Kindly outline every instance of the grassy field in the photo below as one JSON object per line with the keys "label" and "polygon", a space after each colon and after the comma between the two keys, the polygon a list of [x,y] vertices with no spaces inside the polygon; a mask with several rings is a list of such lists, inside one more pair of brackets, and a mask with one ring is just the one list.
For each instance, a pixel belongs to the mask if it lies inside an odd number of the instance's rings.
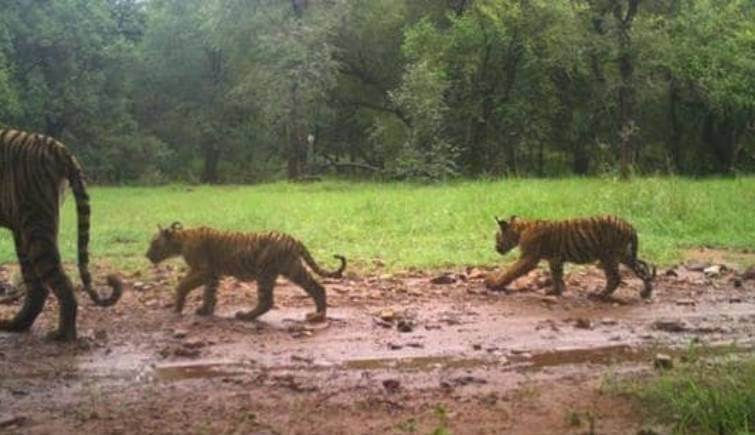
{"label": "grassy field", "polygon": [[687,357],[689,361],[674,369],[649,378],[621,382],[616,391],[634,398],[640,410],[650,419],[672,425],[675,434],[751,434],[755,428],[755,360],[752,356],[741,359],[731,356],[726,360],[713,363],[707,358],[697,358]]}
{"label": "grassy field", "polygon": [[[147,266],[143,254],[158,224],[167,225],[179,219],[186,226],[207,225],[219,228],[249,231],[275,229],[288,232],[303,240],[326,267],[336,264],[330,255],[336,253],[346,255],[357,268],[370,269],[378,258],[388,269],[433,268],[456,265],[488,265],[502,261],[493,249],[494,215],[548,218],[562,218],[612,212],[627,219],[640,231],[640,255],[663,265],[677,260],[683,248],[706,246],[739,249],[755,249],[755,177],[732,179],[693,180],[673,178],[646,178],[625,183],[607,179],[515,180],[460,182],[436,186],[329,181],[313,184],[278,183],[255,186],[169,186],[154,188],[122,187],[91,187],[93,212],[91,252],[93,261],[130,269]],[[66,261],[75,261],[75,227],[73,199],[68,193],[64,207],[60,240]],[[4,231],[0,241],[0,263],[15,261],[10,233]]]}

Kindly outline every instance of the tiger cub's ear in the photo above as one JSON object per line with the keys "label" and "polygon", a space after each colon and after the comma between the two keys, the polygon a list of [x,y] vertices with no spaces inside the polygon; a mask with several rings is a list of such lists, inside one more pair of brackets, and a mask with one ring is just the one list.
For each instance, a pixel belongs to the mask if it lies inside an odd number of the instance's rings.
{"label": "tiger cub's ear", "polygon": [[170,229],[173,231],[182,230],[183,228],[182,224],[180,222],[176,221],[171,224]]}
{"label": "tiger cub's ear", "polygon": [[497,224],[502,228],[506,228],[506,227],[508,224],[505,220],[501,219],[500,220],[497,216],[495,217],[494,217]]}

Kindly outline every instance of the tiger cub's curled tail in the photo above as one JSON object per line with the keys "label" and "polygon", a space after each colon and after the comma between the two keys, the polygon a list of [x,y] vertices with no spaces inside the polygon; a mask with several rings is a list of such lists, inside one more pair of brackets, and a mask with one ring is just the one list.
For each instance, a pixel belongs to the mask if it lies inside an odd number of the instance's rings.
{"label": "tiger cub's curled tail", "polygon": [[112,306],[120,299],[123,289],[123,283],[117,275],[112,274],[107,277],[107,283],[112,289],[111,295],[106,298],[102,298],[92,285],[92,277],[88,267],[89,261],[88,243],[89,239],[91,208],[82,169],[74,155],[66,148],[59,148],[68,170],[67,178],[69,182],[76,202],[78,233],[78,267],[84,290],[95,304],[99,306]]}
{"label": "tiger cub's curled tail", "polygon": [[334,271],[328,271],[321,268],[314,259],[311,255],[306,247],[302,244],[300,244],[300,254],[302,258],[306,263],[314,272],[323,277],[336,278],[341,278],[342,274],[346,267],[347,261],[345,257],[340,255],[334,255],[334,258],[338,259],[341,263],[338,269]]}

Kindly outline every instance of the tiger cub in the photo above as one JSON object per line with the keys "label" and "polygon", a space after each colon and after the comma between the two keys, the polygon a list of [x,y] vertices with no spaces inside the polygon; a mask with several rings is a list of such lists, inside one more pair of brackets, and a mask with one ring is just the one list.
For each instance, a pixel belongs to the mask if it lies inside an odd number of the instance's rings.
{"label": "tiger cub", "polygon": [[252,311],[236,313],[236,319],[251,321],[269,311],[273,305],[273,290],[277,278],[280,274],[303,288],[315,301],[316,311],[307,315],[308,321],[321,321],[325,319],[327,306],[325,290],[304,267],[302,261],[320,276],[340,278],[346,267],[346,259],[336,254],[342,265],[334,272],[323,270],[314,260],[304,245],[292,236],[277,232],[251,233],[225,232],[205,227],[185,229],[177,221],[166,229],[159,228],[158,233],[154,237],[145,256],[155,265],[171,257],[182,256],[189,267],[189,272],[180,282],[176,291],[175,312],[182,313],[187,295],[195,288],[204,284],[203,305],[195,312],[200,315],[213,315],[217,298],[216,294],[220,278],[231,276],[243,281],[258,281],[258,304]]}
{"label": "tiger cub", "polygon": [[489,289],[502,289],[517,278],[524,275],[537,266],[541,259],[549,262],[554,287],[547,294],[561,295],[565,288],[563,277],[563,263],[568,262],[580,264],[597,261],[605,273],[607,281],[606,287],[598,296],[608,298],[620,284],[619,263],[626,265],[644,282],[644,288],[641,292],[642,298],[650,298],[652,291],[651,281],[655,278],[656,270],[637,257],[638,239],[636,231],[629,223],[615,216],[603,216],[560,221],[526,220],[512,216],[509,221],[496,219],[499,229],[496,235],[495,249],[503,256],[518,245],[520,249],[520,259],[504,273],[487,275],[485,283]]}

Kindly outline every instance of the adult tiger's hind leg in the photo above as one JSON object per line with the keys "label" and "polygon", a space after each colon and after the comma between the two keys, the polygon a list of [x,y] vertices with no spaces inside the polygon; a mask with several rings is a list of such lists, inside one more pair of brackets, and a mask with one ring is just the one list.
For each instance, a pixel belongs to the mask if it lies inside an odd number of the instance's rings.
{"label": "adult tiger's hind leg", "polygon": [[292,266],[292,270],[284,274],[290,280],[301,287],[313,298],[316,307],[316,311],[312,313],[308,313],[306,317],[308,321],[314,322],[326,320],[327,302],[327,297],[324,287],[318,282],[314,278],[311,273],[300,264]]}
{"label": "adult tiger's hind leg", "polygon": [[216,277],[212,277],[206,285],[204,290],[203,297],[203,303],[201,307],[197,309],[195,313],[202,316],[208,316],[213,314],[214,312],[217,300],[217,291],[219,284],[219,279]]}
{"label": "adult tiger's hind leg", "polygon": [[272,309],[274,301],[273,292],[277,275],[270,274],[257,277],[258,295],[258,299],[257,306],[250,311],[244,312],[237,312],[235,316],[237,319],[245,321],[252,321]]}
{"label": "adult tiger's hind leg", "polygon": [[0,321],[0,330],[15,332],[19,332],[28,330],[41,312],[45,302],[49,294],[49,290],[41,281],[37,275],[29,259],[27,250],[24,244],[22,235],[14,231],[14,238],[17,255],[26,288],[26,294],[24,303],[21,309],[11,321]]}
{"label": "adult tiger's hind leg", "polygon": [[[28,232],[30,262],[34,271],[41,281],[42,286],[47,285],[57,297],[59,305],[59,329],[48,336],[54,340],[68,341],[74,341],[77,335],[76,330],[77,304],[74,294],[73,285],[63,270],[58,249],[54,237],[57,232],[45,227],[36,226]],[[39,309],[38,305],[31,306],[30,314]],[[37,297],[41,296],[41,291],[36,289]],[[39,304],[35,299],[35,304]]]}

